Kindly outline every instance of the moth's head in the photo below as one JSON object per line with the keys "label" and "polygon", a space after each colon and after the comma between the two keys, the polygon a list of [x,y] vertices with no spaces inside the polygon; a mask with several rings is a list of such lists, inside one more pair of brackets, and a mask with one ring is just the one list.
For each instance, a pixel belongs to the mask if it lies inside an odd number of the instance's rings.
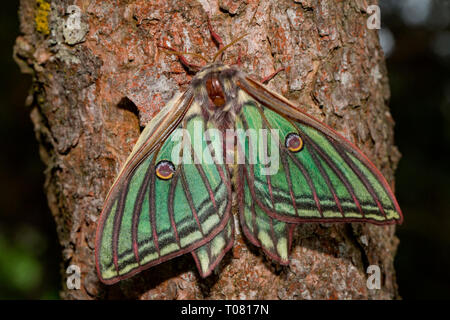
{"label": "moth's head", "polygon": [[221,85],[218,77],[214,75],[210,77],[205,81],[205,85],[208,96],[213,105],[217,108],[223,107],[224,106],[226,101],[225,98],[225,94]]}
{"label": "moth's head", "polygon": [[[225,51],[247,35],[247,33],[233,40],[229,44],[224,45],[219,35],[213,31],[210,21],[208,19],[208,25],[212,38],[218,46],[218,50],[211,59],[207,59],[201,54],[185,52],[179,52],[174,50],[168,46],[162,44],[158,46],[168,53],[177,55],[181,63],[190,71],[196,73],[189,86],[194,90],[195,98],[203,108],[209,109],[206,112],[214,112],[218,110],[226,111],[230,110],[230,106],[237,97],[236,90],[233,79],[240,72],[235,68],[223,64],[222,58]],[[205,62],[204,66],[188,62],[187,56],[193,56]]]}
{"label": "moth's head", "polygon": [[202,102],[202,105],[207,105],[211,109],[226,109],[229,102],[236,98],[235,78],[239,75],[239,71],[237,68],[217,62],[214,62],[203,67],[193,78],[190,85],[193,89],[197,98]]}

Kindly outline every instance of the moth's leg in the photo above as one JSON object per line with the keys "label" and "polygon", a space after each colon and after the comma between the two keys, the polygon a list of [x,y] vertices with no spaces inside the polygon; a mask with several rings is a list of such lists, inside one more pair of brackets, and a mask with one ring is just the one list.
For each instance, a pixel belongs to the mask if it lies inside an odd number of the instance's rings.
{"label": "moth's leg", "polygon": [[177,55],[181,63],[187,68],[191,71],[195,73],[199,71],[202,67],[202,66],[189,62],[186,57],[185,57],[183,52],[178,52],[180,51],[175,50],[169,46],[165,45],[158,45],[158,47],[169,51],[169,52]]}
{"label": "moth's leg", "polygon": [[281,67],[271,74],[265,77],[261,80],[261,83],[265,84],[269,82],[272,79],[280,72],[286,69],[283,67]]}
{"label": "moth's leg", "polygon": [[214,41],[218,44],[218,48],[219,50],[223,48],[224,46],[222,38],[214,31],[210,21],[210,19],[208,16],[208,27],[211,35]]}
{"label": "moth's leg", "polygon": [[242,55],[241,48],[239,47],[238,57],[236,61],[233,65],[237,65],[240,69],[242,67],[242,63],[241,59]]}
{"label": "moth's leg", "polygon": [[[214,31],[210,21],[210,19],[208,16],[208,25],[209,31],[212,37],[214,42],[218,45],[218,52],[220,52],[220,51],[224,46],[222,38]],[[220,55],[220,59],[222,62],[223,58],[223,51]]]}
{"label": "moth's leg", "polygon": [[262,78],[258,76],[251,73],[250,76],[252,78],[259,81],[264,84],[266,84],[272,79],[279,73],[286,69],[283,67],[281,67],[271,74],[261,79]]}

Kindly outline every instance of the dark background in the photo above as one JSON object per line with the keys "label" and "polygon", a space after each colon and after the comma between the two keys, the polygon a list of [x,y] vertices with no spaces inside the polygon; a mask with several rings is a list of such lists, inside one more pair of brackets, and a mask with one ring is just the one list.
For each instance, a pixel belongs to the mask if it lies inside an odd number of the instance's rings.
{"label": "dark background", "polygon": [[[396,142],[403,156],[396,174],[396,192],[405,216],[405,223],[398,228],[397,234],[400,239],[400,244],[395,262],[400,293],[404,299],[450,299],[450,0],[381,0],[382,26],[380,37],[386,53],[391,89],[390,107],[396,123],[395,132]],[[45,169],[39,158],[39,153],[25,101],[31,82],[30,76],[22,75],[12,58],[12,48],[19,31],[17,12],[19,1],[4,1],[0,15],[1,46],[0,51],[0,150],[0,299],[56,299],[62,282],[60,275],[60,250],[57,240],[55,224],[47,206],[43,189]]]}

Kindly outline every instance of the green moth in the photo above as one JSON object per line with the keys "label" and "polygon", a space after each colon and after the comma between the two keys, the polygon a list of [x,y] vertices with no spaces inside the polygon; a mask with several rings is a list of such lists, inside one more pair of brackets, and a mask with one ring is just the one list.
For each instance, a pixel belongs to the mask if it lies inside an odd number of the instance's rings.
{"label": "green moth", "polygon": [[[241,229],[250,242],[259,247],[273,260],[283,265],[288,265],[293,231],[297,224],[307,222],[367,222],[382,225],[403,222],[401,210],[385,178],[359,149],[335,131],[302,111],[280,95],[267,89],[262,83],[254,80],[237,68],[213,61],[227,48],[222,46],[211,62],[198,71],[185,92],[176,94],[143,131],[126,162],[112,186],[107,197],[99,220],[96,237],[96,266],[100,281],[110,284],[129,277],[145,269],[186,253],[192,253],[201,277],[207,277],[233,245],[235,228],[232,212],[232,193],[236,192]],[[217,35],[211,32],[214,38],[221,42]]]}

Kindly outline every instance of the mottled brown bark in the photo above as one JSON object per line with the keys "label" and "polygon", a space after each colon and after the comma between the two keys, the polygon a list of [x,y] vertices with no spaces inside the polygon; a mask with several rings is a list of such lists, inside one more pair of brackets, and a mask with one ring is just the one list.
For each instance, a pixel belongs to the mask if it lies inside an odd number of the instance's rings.
{"label": "mottled brown bark", "polygon": [[[393,260],[398,243],[394,226],[383,227],[361,224],[303,224],[297,229],[289,268],[270,263],[260,251],[238,236],[234,249],[224,259],[217,271],[207,279],[200,279],[191,256],[187,255],[162,264],[110,287],[98,282],[94,264],[94,243],[96,223],[107,191],[146,122],[153,117],[178,89],[183,89],[191,77],[176,58],[159,50],[157,45],[163,43],[179,49],[211,56],[217,51],[206,26],[208,14],[216,30],[226,43],[245,32],[250,34],[224,54],[224,62],[233,63],[241,53],[242,68],[248,73],[262,77],[283,66],[287,69],[270,81],[269,86],[336,129],[360,147],[391,182],[400,155],[393,143],[393,121],[387,105],[389,90],[386,69],[376,30],[366,29],[367,7],[375,1],[355,0],[342,1],[328,0],[186,0],[182,1],[112,0],[20,0],[21,33],[15,45],[15,57],[24,72],[32,74],[34,81],[28,102],[32,107],[31,115],[42,158],[47,167],[45,189],[51,211],[56,221],[63,254],[61,269],[63,281],[61,296],[67,299],[127,298],[150,299],[236,299],[365,299],[398,298]],[[82,271],[81,290],[67,290],[64,269],[71,264],[79,265]],[[368,290],[366,269],[369,264],[380,265],[382,273],[382,290]],[[71,4],[80,7],[81,21],[74,29],[68,20],[76,18]]]}

